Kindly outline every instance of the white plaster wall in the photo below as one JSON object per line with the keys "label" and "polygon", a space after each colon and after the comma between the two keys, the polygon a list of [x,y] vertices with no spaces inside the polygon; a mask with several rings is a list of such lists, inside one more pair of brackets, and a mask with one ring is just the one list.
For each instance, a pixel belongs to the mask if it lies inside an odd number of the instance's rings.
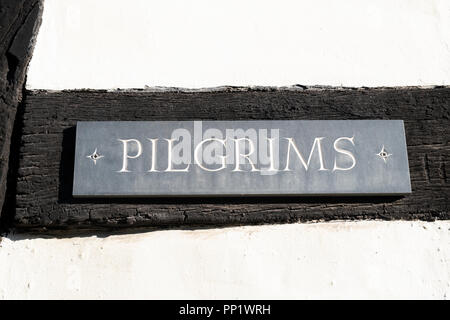
{"label": "white plaster wall", "polygon": [[[450,85],[450,0],[311,1],[201,1],[45,0],[44,16],[34,55],[29,68],[27,87],[31,89],[122,88],[151,86],[208,87],[227,85],[263,85],[280,86],[292,84],[362,86]],[[47,238],[10,234],[0,242],[0,298],[260,298],[411,298],[444,299],[450,295],[450,222],[361,221],[242,227],[189,231],[171,230],[97,237]]]}
{"label": "white plaster wall", "polygon": [[377,0],[373,1],[347,0],[338,1],[330,0],[189,0],[45,0],[43,21],[29,72],[27,83],[28,88],[51,89],[84,88],[141,88],[146,86],[206,87],[228,85],[257,85],[280,86],[299,84],[307,85],[382,86],[435,85],[450,84],[450,0]]}
{"label": "white plaster wall", "polygon": [[84,238],[52,239],[35,238],[23,239],[12,235],[2,241],[0,249],[0,298],[86,298],[217,299],[291,299],[354,298],[358,299],[401,298],[446,299],[450,294],[450,221],[434,223],[420,222],[404,222],[368,221],[362,222],[340,222],[243,227],[190,231],[158,231],[139,234],[117,235],[104,238],[93,236]]}

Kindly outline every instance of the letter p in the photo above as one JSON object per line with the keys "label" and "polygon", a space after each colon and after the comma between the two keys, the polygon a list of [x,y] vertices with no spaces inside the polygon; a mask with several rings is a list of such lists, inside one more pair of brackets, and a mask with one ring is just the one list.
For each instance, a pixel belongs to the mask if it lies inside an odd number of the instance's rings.
{"label": "letter p", "polygon": [[[122,169],[116,172],[130,172],[127,168],[128,163],[128,159],[134,159],[139,157],[142,153],[142,146],[139,140],[135,139],[129,139],[127,140],[117,139],[123,143],[123,158]],[[130,155],[129,152],[129,143],[132,142],[137,145],[137,150],[135,155]]]}

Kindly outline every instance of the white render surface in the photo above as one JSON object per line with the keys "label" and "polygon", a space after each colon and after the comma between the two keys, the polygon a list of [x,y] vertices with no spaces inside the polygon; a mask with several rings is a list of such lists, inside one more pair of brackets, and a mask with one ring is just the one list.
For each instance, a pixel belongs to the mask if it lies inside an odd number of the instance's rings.
{"label": "white render surface", "polygon": [[62,239],[49,239],[33,237],[29,239],[13,235],[3,239],[0,245],[0,299],[24,298],[77,299],[81,298],[192,299],[316,299],[331,298],[444,299],[450,297],[450,221],[431,222],[385,221],[360,221],[236,227],[230,228],[189,231],[171,230],[102,237],[93,236]]}
{"label": "white render surface", "polygon": [[342,1],[326,0],[245,0],[212,1],[208,0],[128,0],[45,0],[43,19],[28,74],[27,89],[116,88],[142,88],[146,86],[169,86],[195,88],[229,85],[251,85],[288,86],[293,85],[378,86],[450,85],[450,0],[383,0],[371,1],[349,0]]}

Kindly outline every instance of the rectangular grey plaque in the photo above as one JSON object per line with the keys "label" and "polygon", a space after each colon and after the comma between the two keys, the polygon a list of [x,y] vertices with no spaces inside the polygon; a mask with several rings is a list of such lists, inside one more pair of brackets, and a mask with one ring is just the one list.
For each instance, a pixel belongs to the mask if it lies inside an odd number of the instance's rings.
{"label": "rectangular grey plaque", "polygon": [[73,193],[74,197],[139,197],[152,196],[291,195],[319,196],[328,195],[397,195],[410,193],[411,189],[404,126],[402,120],[260,120],[254,121],[153,121],[77,122]]}

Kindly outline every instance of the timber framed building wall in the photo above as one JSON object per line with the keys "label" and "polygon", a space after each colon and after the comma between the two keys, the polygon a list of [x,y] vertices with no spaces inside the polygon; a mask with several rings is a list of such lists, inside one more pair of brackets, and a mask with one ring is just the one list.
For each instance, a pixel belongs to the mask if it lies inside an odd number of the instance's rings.
{"label": "timber framed building wall", "polygon": [[[5,8],[5,17],[17,17],[10,28],[11,19],[1,19],[9,33],[3,34],[2,105],[1,135],[2,151],[0,190],[0,202],[7,198],[2,211],[3,227],[40,230],[76,228],[85,229],[185,226],[192,227],[295,222],[299,221],[345,219],[418,219],[429,220],[449,218],[450,190],[449,182],[450,158],[450,88],[443,86],[424,88],[409,87],[397,88],[367,88],[311,87],[299,85],[290,87],[222,87],[203,90],[169,89],[117,90],[72,90],[66,91],[22,90],[27,65],[30,58],[42,11],[42,3],[37,1],[10,2]],[[75,199],[71,196],[76,121],[103,120],[252,120],[257,119],[328,119],[403,119],[405,126],[413,194],[402,197],[330,197],[308,198],[283,197],[181,198],[123,199]],[[5,177],[9,169],[9,182]]]}
{"label": "timber framed building wall", "polygon": [[[450,23],[450,4],[447,0],[382,0],[375,2],[318,0],[193,1],[161,0],[0,0],[0,299],[351,299],[447,299],[450,295]],[[405,196],[313,197],[90,198],[72,198],[76,122],[82,120],[255,120],[259,119],[359,120],[364,119],[404,120],[412,193]]]}

